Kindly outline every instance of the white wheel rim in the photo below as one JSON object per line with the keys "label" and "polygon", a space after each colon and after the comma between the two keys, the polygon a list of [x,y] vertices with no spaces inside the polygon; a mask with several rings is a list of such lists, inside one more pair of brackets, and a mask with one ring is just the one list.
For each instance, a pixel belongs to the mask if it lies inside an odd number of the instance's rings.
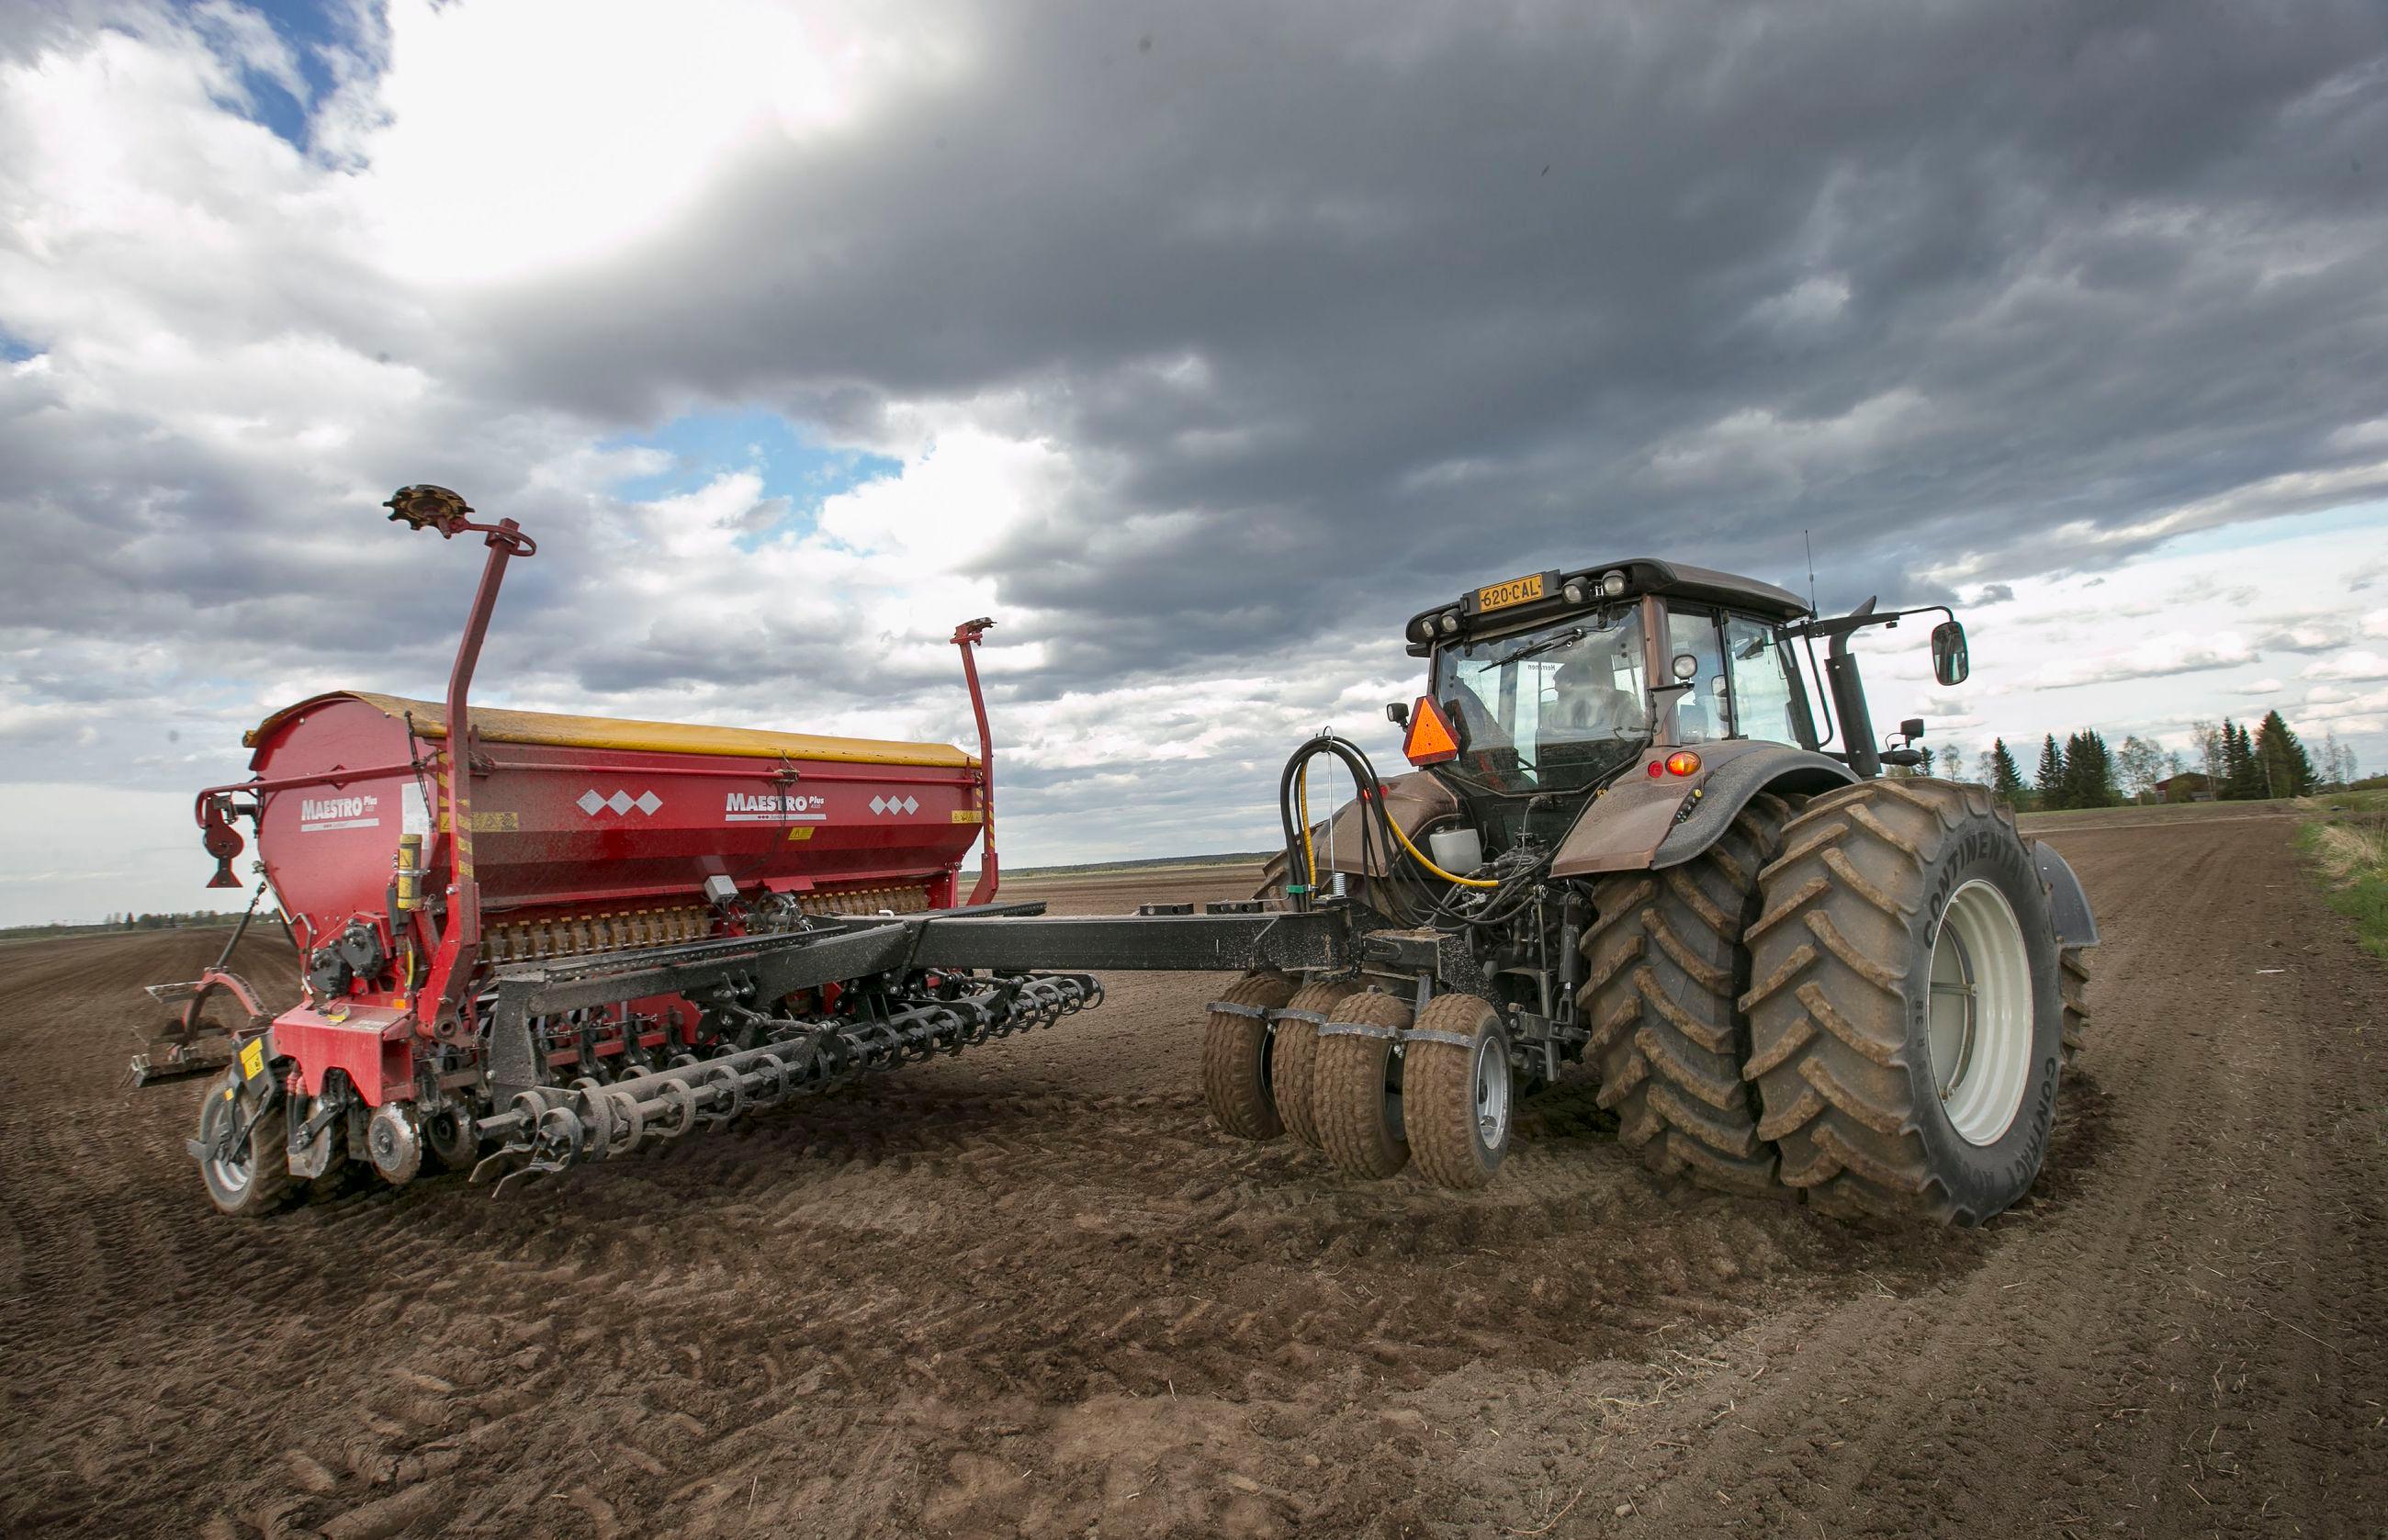
{"label": "white wheel rim", "polygon": [[1494,1037],[1487,1033],[1477,1041],[1472,1079],[1479,1138],[1487,1150],[1501,1149],[1509,1116],[1510,1092],[1510,1066],[1505,1053]]}
{"label": "white wheel rim", "polygon": [[1960,886],[1944,912],[1933,943],[1927,1035],[1934,1082],[1945,1115],[1960,1137],[1979,1147],[1993,1144],[2008,1131],[2021,1109],[2031,1067],[2033,1007],[2030,970],[2020,926],[2001,890],[1978,877]]}

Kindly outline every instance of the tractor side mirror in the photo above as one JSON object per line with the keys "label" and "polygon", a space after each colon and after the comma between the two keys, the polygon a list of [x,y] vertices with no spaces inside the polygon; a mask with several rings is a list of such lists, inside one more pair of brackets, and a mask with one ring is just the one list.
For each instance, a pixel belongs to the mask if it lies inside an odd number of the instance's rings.
{"label": "tractor side mirror", "polygon": [[1950,618],[1935,625],[1930,637],[1935,675],[1941,687],[1951,687],[1964,682],[1970,673],[1967,640],[1962,623]]}
{"label": "tractor side mirror", "polygon": [[1407,726],[1410,715],[1410,708],[1408,702],[1399,701],[1388,702],[1384,709],[1387,720],[1397,726]]}
{"label": "tractor side mirror", "polygon": [[1925,735],[1925,721],[1921,718],[1903,719],[1899,729],[1903,739],[1911,744]]}

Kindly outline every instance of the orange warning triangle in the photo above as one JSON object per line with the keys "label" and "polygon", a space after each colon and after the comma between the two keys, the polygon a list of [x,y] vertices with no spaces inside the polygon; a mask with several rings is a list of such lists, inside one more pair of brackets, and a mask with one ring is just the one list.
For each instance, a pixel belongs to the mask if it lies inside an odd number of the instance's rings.
{"label": "orange warning triangle", "polygon": [[1430,696],[1420,696],[1413,709],[1404,747],[1404,754],[1413,764],[1423,766],[1448,762],[1458,757],[1460,751],[1457,736],[1442,709]]}

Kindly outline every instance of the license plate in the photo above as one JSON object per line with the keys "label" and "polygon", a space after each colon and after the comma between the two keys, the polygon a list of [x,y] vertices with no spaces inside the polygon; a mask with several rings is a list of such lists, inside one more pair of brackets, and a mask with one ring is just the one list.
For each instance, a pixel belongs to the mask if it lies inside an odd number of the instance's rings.
{"label": "license plate", "polygon": [[1541,599],[1543,595],[1543,576],[1538,574],[1478,589],[1477,606],[1480,612],[1489,612]]}

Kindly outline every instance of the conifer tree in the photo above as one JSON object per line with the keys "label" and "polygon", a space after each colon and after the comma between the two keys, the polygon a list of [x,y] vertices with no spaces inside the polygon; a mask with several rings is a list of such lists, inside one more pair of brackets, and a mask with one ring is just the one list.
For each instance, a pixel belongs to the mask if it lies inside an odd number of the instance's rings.
{"label": "conifer tree", "polygon": [[1991,754],[1990,780],[1994,793],[2013,805],[2020,799],[2025,789],[2017,764],[2003,740],[1994,739]]}
{"label": "conifer tree", "polygon": [[2280,797],[2300,797],[2311,793],[2318,777],[2305,750],[2277,710],[2267,712],[2259,726],[2254,751],[2259,773],[2267,778],[2267,795]]}
{"label": "conifer tree", "polygon": [[2065,783],[2065,762],[2051,735],[2044,735],[2042,753],[2036,773],[2036,805],[2042,810],[2059,809],[2068,805],[2064,800]]}

